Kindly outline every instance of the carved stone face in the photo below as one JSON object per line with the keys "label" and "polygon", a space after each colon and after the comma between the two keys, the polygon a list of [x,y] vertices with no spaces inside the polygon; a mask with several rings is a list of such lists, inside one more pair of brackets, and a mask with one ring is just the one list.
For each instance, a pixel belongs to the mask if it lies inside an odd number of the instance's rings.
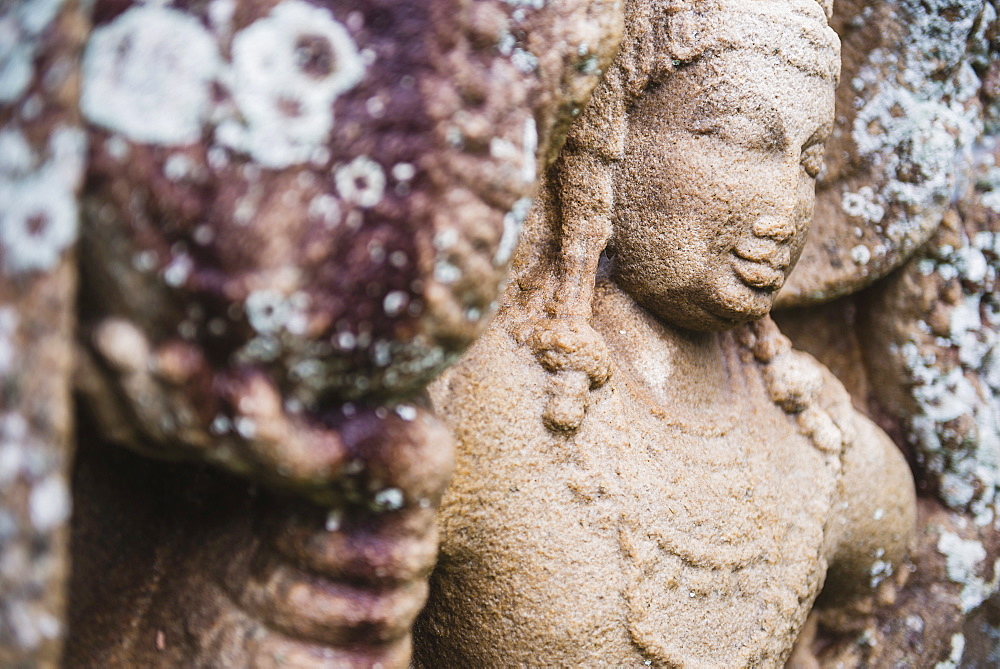
{"label": "carved stone face", "polygon": [[629,114],[625,157],[615,172],[616,221],[613,242],[615,279],[643,306],[676,326],[698,330],[718,330],[765,316],[799,256],[813,208],[816,177],[822,165],[823,143],[829,134],[834,112],[834,83],[788,65],[774,57],[749,50],[735,50],[707,56],[681,67],[662,84],[648,89]]}

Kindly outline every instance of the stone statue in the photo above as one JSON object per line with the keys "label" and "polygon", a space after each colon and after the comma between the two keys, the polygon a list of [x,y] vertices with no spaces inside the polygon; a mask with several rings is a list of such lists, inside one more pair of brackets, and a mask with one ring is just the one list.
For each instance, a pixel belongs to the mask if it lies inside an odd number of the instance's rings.
{"label": "stone statue", "polygon": [[432,385],[432,400],[457,440],[457,470],[439,513],[442,545],[428,606],[417,625],[416,660],[426,666],[574,665],[779,666],[787,659],[821,588],[825,607],[845,610],[891,589],[915,520],[914,489],[907,465],[888,437],[855,409],[842,385],[815,359],[793,350],[766,315],[802,249],[833,111],[840,43],[828,24],[830,6],[813,0],[689,2],[644,0],[626,3],[625,35],[617,57],[568,138],[558,161],[545,175],[538,204],[528,218],[499,314],[462,360]]}

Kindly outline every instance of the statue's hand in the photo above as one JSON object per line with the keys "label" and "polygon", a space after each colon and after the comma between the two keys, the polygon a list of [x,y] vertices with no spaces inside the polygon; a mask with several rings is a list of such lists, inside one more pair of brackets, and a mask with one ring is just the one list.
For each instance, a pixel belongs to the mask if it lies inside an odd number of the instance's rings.
{"label": "statue's hand", "polygon": [[[452,468],[453,447],[449,434],[425,407],[399,405],[387,411],[360,407],[349,417],[339,413],[326,429],[341,449],[326,485],[312,487],[311,500],[270,490],[197,466],[161,466],[119,454],[141,482],[118,486],[116,470],[97,480],[117,491],[133,491],[107,508],[136,509],[140,518],[155,518],[155,526],[141,534],[108,527],[102,517],[91,515],[93,533],[113,535],[117,554],[84,561],[101,574],[107,562],[130,565],[110,580],[125,586],[95,596],[81,625],[93,634],[76,637],[74,651],[84,666],[196,667],[406,667],[410,657],[410,629],[428,594],[428,577],[438,552],[435,514]],[[84,463],[93,473],[108,461],[89,454]],[[107,619],[129,623],[108,631]],[[142,606],[130,595],[139,589],[144,593]],[[124,527],[139,527],[145,521],[131,519]]]}
{"label": "statue's hand", "polygon": [[[444,486],[452,457],[450,436],[425,409],[408,402],[385,403],[379,407],[342,403],[333,408],[305,410],[289,403],[270,375],[252,368],[213,374],[200,348],[176,339],[154,348],[139,329],[123,319],[107,319],[94,331],[93,344],[97,357],[83,356],[77,384],[113,440],[158,458],[200,460],[216,463],[253,481],[302,494],[321,504],[347,502],[364,505],[379,491],[363,487],[380,485],[426,496]],[[115,393],[96,366],[104,366],[124,391],[143,401],[135,403],[137,415],[133,417],[121,410]],[[135,422],[148,429],[144,434],[135,428]]]}
{"label": "statue's hand", "polygon": [[[327,660],[339,660],[346,665],[404,666],[409,654],[410,629],[427,596],[427,579],[438,553],[435,514],[452,470],[453,449],[450,434],[427,409],[400,405],[393,411],[365,410],[337,421],[334,427],[347,455],[340,477],[330,482],[331,508],[293,500],[265,509],[260,541],[223,576],[238,607],[265,630],[247,650],[248,658],[277,655],[305,660],[319,653]],[[198,644],[203,650],[212,644]]]}

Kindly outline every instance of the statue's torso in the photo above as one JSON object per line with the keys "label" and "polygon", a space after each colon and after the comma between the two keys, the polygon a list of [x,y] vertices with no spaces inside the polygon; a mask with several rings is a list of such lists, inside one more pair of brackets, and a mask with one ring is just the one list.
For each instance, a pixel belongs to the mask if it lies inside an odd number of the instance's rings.
{"label": "statue's torso", "polygon": [[[671,348],[639,321],[643,314],[614,295],[595,304],[595,326],[611,347],[616,363],[611,382],[593,393],[586,419],[575,433],[561,437],[548,431],[541,421],[546,372],[497,324],[435,389],[436,406],[454,428],[459,442],[459,467],[443,508],[441,558],[418,657],[488,664],[674,663],[686,666],[779,666],[822,584],[824,530],[837,483],[834,468],[769,397],[758,365],[727,335],[711,335],[718,347],[713,369],[688,369],[697,359]],[[659,354],[661,361],[634,359],[625,348]]]}

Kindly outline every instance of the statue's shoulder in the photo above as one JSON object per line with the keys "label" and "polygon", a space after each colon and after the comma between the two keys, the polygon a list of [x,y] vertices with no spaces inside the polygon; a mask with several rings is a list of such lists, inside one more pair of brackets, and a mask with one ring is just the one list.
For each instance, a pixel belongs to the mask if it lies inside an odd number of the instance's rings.
{"label": "statue's shoulder", "polygon": [[531,419],[541,425],[546,373],[529,349],[517,337],[517,326],[507,314],[501,312],[462,357],[428,387],[432,402],[436,410],[454,430],[459,441],[463,441],[464,433],[470,430],[482,430],[491,425],[508,431],[526,428],[521,424]]}

